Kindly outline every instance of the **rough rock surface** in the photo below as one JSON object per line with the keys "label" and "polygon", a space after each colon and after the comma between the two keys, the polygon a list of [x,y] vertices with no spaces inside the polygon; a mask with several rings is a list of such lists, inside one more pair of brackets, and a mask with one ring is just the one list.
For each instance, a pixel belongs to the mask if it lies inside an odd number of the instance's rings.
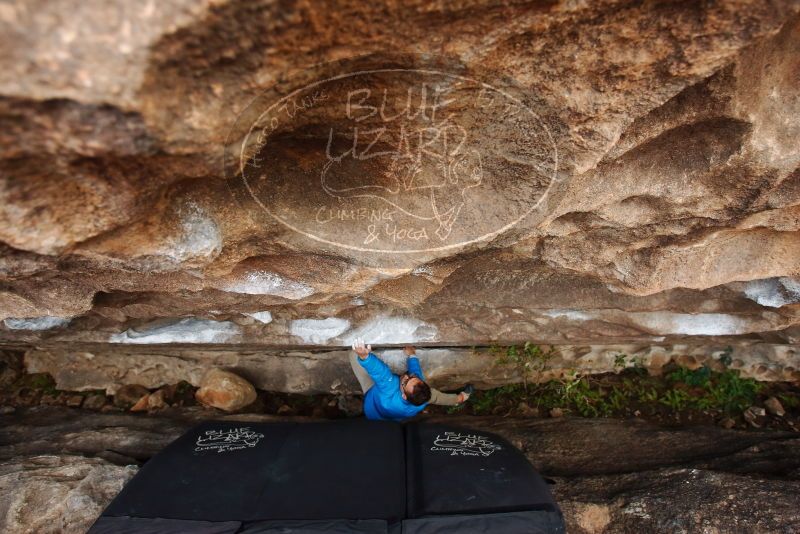
{"label": "rough rock surface", "polygon": [[[795,490],[800,474],[800,439],[796,433],[727,431],[718,427],[662,428],[641,422],[600,419],[577,419],[537,420],[505,418],[447,416],[446,422],[501,434],[523,450],[539,471],[555,480],[554,493],[565,514],[569,532],[592,534],[619,532],[796,532],[800,526],[800,498]],[[185,410],[156,417],[138,417],[126,414],[102,414],[41,407],[0,417],[5,432],[0,437],[0,473],[15,471],[35,461],[30,458],[21,460],[19,455],[63,455],[64,459],[95,455],[105,460],[85,458],[82,465],[121,469],[120,484],[132,473],[129,464],[145,461],[192,425],[208,416],[201,410]],[[61,506],[53,513],[55,522],[82,521],[86,521],[86,513]],[[222,417],[226,419],[253,421],[288,419],[252,415]],[[60,480],[61,472],[42,473]],[[8,494],[0,491],[0,503],[7,502]],[[105,504],[97,499],[95,513]],[[103,495],[107,502],[114,496],[112,492]],[[18,492],[28,486],[16,484]],[[87,469],[87,480],[94,475]],[[7,532],[26,532],[18,528]],[[0,522],[4,514],[0,504]]]}
{"label": "rough rock surface", "polygon": [[633,473],[614,476],[587,477],[569,488],[569,500],[564,509],[572,524],[571,532],[592,534],[604,532],[771,532],[790,533],[800,524],[800,513],[797,509],[798,501],[797,497],[789,497],[797,480],[770,480],[704,470],[667,468],[645,473]]}
{"label": "rough rock surface", "polygon": [[[233,373],[216,368],[211,368],[204,376],[200,383],[200,387],[195,395],[197,400],[202,404],[224,410],[229,412],[238,410],[250,404],[256,400],[257,394],[253,385],[243,378]],[[152,403],[148,402],[148,407],[152,407]],[[154,398],[152,394],[149,399]]]}
{"label": "rough rock surface", "polygon": [[[345,345],[357,334],[375,343],[422,341],[465,343],[532,339],[544,342],[670,341],[682,336],[747,336],[781,344],[800,340],[800,52],[800,4],[795,0],[643,3],[623,0],[503,3],[490,1],[369,3],[177,0],[136,6],[124,0],[55,2],[5,2],[0,9],[0,315],[0,338],[7,342],[242,343]],[[362,76],[328,84],[283,108],[280,124],[252,146],[239,129],[258,115],[248,103],[264,104],[332,77],[366,69],[398,69],[412,74]],[[417,104],[426,80],[452,90],[416,115],[389,119],[408,88]],[[355,106],[340,105],[349,89],[381,96],[385,88],[391,105],[377,114],[377,100],[357,100]],[[225,153],[241,145],[247,158],[240,175],[226,175]],[[328,133],[336,131],[329,146],[339,157],[324,159]],[[491,84],[490,99],[467,80]],[[254,167],[264,171],[249,185],[242,178]],[[429,81],[420,71],[434,67],[445,73]]]}
{"label": "rough rock surface", "polygon": [[[183,380],[200,387],[204,376],[209,370],[221,367],[233,370],[260,389],[292,393],[357,393],[361,390],[349,365],[349,350],[266,350],[260,347],[234,347],[222,345],[198,347],[176,346],[137,346],[114,347],[95,345],[72,349],[56,347],[30,349],[24,356],[29,372],[45,372],[52,375],[58,388],[64,390],[85,390],[105,389],[108,394],[127,393],[129,385],[140,384],[151,389]],[[705,365],[717,370],[725,368],[723,360],[730,357],[728,367],[739,370],[742,375],[764,381],[795,381],[800,379],[800,349],[781,344],[755,343],[738,346],[729,352],[727,345],[656,345],[634,344],[602,345],[558,345],[547,361],[534,361],[527,380],[542,382],[573,372],[589,374],[619,371],[618,356],[625,355],[625,367],[640,365],[653,374],[660,374],[665,365],[672,363],[693,369]],[[426,377],[434,386],[447,390],[459,388],[470,382],[481,390],[524,381],[523,371],[515,365],[498,363],[498,355],[485,348],[445,348],[425,347],[417,350]],[[405,372],[405,357],[401,348],[373,350],[398,373]]]}
{"label": "rough rock surface", "polygon": [[149,390],[140,384],[126,383],[114,391],[114,404],[118,407],[125,409],[128,409],[137,404],[141,399],[149,394]]}
{"label": "rough rock surface", "polygon": [[86,532],[102,510],[136,472],[137,466],[118,466],[98,458],[60,454],[56,455],[27,456],[10,459],[0,464],[0,531],[11,534],[34,533],[50,534]]}

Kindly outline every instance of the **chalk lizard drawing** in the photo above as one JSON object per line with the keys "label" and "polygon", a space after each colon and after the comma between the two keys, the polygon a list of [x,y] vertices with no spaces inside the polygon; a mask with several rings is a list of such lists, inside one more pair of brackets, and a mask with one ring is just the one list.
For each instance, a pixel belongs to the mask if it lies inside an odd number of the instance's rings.
{"label": "chalk lizard drawing", "polygon": [[[415,219],[429,221],[435,220],[438,226],[434,233],[443,241],[449,236],[466,202],[466,193],[468,189],[479,186],[483,179],[483,165],[479,151],[464,148],[468,136],[462,127],[451,123],[442,123],[434,127],[426,127],[412,133],[419,136],[420,141],[415,152],[406,147],[387,152],[369,153],[374,141],[364,151],[358,152],[358,131],[354,136],[353,147],[336,157],[330,156],[321,173],[321,184],[326,193],[338,198],[368,197],[380,199]],[[359,161],[378,157],[386,163],[384,169],[391,179],[391,186],[369,184],[352,187],[337,187],[334,169],[347,155]],[[413,211],[402,200],[413,194],[427,195],[429,201]],[[333,129],[331,129],[328,142],[328,154],[333,140]],[[454,138],[457,142],[455,149],[448,145]],[[401,144],[406,135],[405,131],[401,131]],[[361,133],[376,134],[376,130]],[[425,138],[426,134],[433,134],[433,138]],[[431,148],[440,148],[436,152]]]}

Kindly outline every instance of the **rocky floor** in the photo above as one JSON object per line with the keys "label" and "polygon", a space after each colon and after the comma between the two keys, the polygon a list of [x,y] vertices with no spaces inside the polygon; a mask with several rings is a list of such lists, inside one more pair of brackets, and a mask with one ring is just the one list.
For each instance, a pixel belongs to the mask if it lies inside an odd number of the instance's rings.
{"label": "rocky floor", "polygon": [[[655,532],[796,532],[800,527],[800,498],[795,491],[800,477],[800,388],[792,382],[758,382],[716,362],[714,369],[685,358],[679,360],[695,369],[666,363],[656,376],[643,367],[629,367],[621,354],[617,356],[618,372],[530,384],[518,383],[476,392],[462,408],[430,406],[421,417],[499,433],[520,448],[543,474],[556,482],[552,488],[565,514],[570,533]],[[136,384],[120,385],[111,396],[104,390],[71,391],[58,389],[58,381],[46,373],[28,373],[21,353],[3,352],[0,379],[0,533],[83,533],[141,465],[196,422],[209,419],[310,421],[360,416],[361,397],[345,393],[306,395],[257,389],[245,381],[222,388],[216,394],[242,392],[239,406],[231,413],[201,405],[200,389],[185,381],[153,387]],[[699,402],[723,395],[715,409],[698,409]],[[579,394],[566,399],[564,387]],[[735,407],[730,412],[719,408],[724,405]]]}
{"label": "rocky floor", "polygon": [[[488,416],[535,418],[557,418],[567,415],[632,419],[667,426],[717,425],[727,428],[800,431],[800,386],[786,382],[757,382],[751,379],[739,379],[735,372],[713,373],[703,386],[691,383],[693,378],[704,377],[705,368],[689,372],[684,368],[674,368],[667,376],[648,376],[634,370],[566,380],[554,380],[530,385],[514,384],[475,392],[467,403],[457,406],[429,405],[422,414],[432,416],[452,414],[463,416]],[[258,390],[248,386],[252,396],[235,406],[220,410],[205,405],[199,389],[186,382],[149,389],[141,385],[124,385],[112,397],[101,390],[79,392],[57,390],[53,378],[44,373],[22,374],[11,384],[0,384],[0,413],[11,414],[17,410],[39,406],[58,406],[104,413],[144,413],[155,415],[193,407],[206,409],[207,418],[223,414],[290,416],[337,419],[362,415],[362,395],[328,394],[307,395]],[[239,392],[240,387],[218,389],[213,395],[230,395]],[[704,403],[716,402],[707,408]]]}
{"label": "rocky floor", "polygon": [[[579,418],[540,419],[501,417],[429,416],[429,420],[443,420],[467,427],[500,433],[521,449],[543,474],[556,482],[553,489],[567,519],[570,533],[631,532],[797,532],[800,527],[800,498],[796,491],[800,473],[800,433],[728,430],[719,427],[665,428],[641,421]],[[125,413],[101,413],[55,406],[35,406],[0,417],[0,531],[11,533],[83,532],[141,464],[199,420],[209,418],[209,412],[198,407],[173,408],[150,416]],[[285,420],[274,416],[252,414],[220,415],[215,418],[254,421]],[[309,421],[313,418],[294,417],[295,421]]]}

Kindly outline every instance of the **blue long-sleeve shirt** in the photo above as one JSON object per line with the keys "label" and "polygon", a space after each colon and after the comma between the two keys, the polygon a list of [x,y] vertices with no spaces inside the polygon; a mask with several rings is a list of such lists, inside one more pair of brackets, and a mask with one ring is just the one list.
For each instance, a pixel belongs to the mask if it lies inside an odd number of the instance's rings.
{"label": "blue long-sleeve shirt", "polygon": [[[423,410],[428,403],[416,406],[403,398],[400,388],[400,377],[392,373],[390,368],[374,354],[370,352],[366,359],[359,358],[359,363],[369,373],[375,384],[366,392],[364,400],[364,412],[367,419],[380,420],[392,420],[397,421],[413,417]],[[425,377],[422,372],[418,358],[410,356],[407,360],[407,368],[409,372],[414,374],[424,381]]]}

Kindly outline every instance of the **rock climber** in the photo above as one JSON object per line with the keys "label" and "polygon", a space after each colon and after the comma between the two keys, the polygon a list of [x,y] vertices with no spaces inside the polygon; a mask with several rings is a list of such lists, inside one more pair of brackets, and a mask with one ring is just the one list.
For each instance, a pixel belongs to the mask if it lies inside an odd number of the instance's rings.
{"label": "rock climber", "polygon": [[430,387],[426,382],[414,347],[409,345],[403,349],[407,357],[407,371],[400,376],[393,374],[388,365],[371,352],[371,345],[364,345],[363,339],[357,339],[352,343],[353,352],[350,357],[350,363],[364,393],[364,414],[368,419],[400,421],[415,416],[429,404],[448,405],[456,405],[466,402],[473,390],[472,385],[467,385],[461,393],[447,394]]}

